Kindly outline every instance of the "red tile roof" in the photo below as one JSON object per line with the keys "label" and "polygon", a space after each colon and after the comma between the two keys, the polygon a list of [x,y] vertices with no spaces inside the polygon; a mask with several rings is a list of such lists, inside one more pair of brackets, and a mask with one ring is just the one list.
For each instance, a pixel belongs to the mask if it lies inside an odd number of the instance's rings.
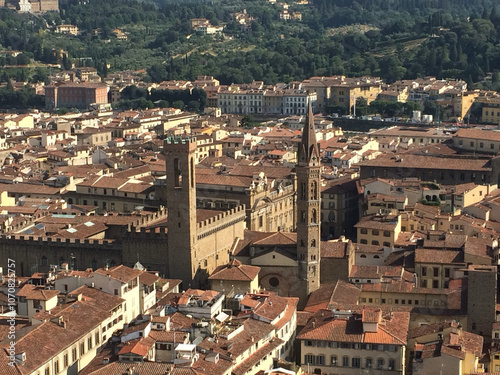
{"label": "red tile roof", "polygon": [[243,265],[239,260],[234,260],[228,265],[220,266],[214,270],[212,274],[209,278],[209,280],[223,280],[246,281],[253,281],[258,275],[260,271],[260,267],[253,266],[247,265]]}

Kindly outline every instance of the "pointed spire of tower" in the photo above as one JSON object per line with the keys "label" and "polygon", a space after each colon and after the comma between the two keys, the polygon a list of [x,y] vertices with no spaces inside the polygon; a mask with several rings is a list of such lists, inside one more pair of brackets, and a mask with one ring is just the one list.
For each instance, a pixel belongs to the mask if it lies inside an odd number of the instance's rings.
{"label": "pointed spire of tower", "polygon": [[308,112],[306,116],[305,122],[302,134],[302,138],[301,142],[299,146],[298,155],[298,163],[302,165],[313,165],[318,163],[319,159],[319,150],[316,138],[316,133],[315,129],[313,112],[311,103],[309,103],[308,108]]}

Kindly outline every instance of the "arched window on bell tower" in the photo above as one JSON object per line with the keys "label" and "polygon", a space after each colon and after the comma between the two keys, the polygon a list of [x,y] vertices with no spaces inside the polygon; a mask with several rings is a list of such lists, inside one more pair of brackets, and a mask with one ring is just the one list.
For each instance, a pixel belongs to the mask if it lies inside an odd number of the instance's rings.
{"label": "arched window on bell tower", "polygon": [[317,185],[316,181],[312,181],[311,184],[311,191],[310,196],[312,200],[317,200]]}
{"label": "arched window on bell tower", "polygon": [[311,219],[311,223],[317,223],[317,211],[318,210],[314,209],[312,211]]}

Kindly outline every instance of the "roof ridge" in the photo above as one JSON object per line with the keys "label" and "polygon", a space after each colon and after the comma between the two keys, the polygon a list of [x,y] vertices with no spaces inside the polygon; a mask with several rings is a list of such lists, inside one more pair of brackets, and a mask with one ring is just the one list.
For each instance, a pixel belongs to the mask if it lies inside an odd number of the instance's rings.
{"label": "roof ridge", "polygon": [[406,345],[406,340],[403,340],[387,330],[384,326],[379,325],[380,329],[392,337],[399,341],[404,345]]}

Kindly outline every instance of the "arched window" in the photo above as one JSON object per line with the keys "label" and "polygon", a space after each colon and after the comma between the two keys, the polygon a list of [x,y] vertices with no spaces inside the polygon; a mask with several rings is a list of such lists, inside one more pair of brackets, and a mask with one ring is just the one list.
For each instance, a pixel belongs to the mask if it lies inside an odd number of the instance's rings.
{"label": "arched window", "polygon": [[95,259],[94,258],[91,262],[91,267],[94,271],[95,270],[98,268],[97,264],[97,260]]}
{"label": "arched window", "polygon": [[317,185],[316,181],[312,181],[311,186],[310,198],[313,200],[317,200]]}
{"label": "arched window", "polygon": [[311,223],[317,223],[317,211],[318,210],[314,209],[312,211]]}
{"label": "arched window", "polygon": [[41,265],[43,266],[47,266],[48,264],[48,258],[46,256],[42,256],[41,261]]}
{"label": "arched window", "polygon": [[360,255],[360,258],[366,258],[368,257],[364,254]]}
{"label": "arched window", "polygon": [[311,247],[316,247],[316,241],[317,240],[313,239],[311,241]]}
{"label": "arched window", "polygon": [[301,183],[301,199],[305,200],[307,199],[306,194],[306,183]]}
{"label": "arched window", "polygon": [[302,222],[306,222],[306,215],[305,211],[301,211],[301,220]]}

